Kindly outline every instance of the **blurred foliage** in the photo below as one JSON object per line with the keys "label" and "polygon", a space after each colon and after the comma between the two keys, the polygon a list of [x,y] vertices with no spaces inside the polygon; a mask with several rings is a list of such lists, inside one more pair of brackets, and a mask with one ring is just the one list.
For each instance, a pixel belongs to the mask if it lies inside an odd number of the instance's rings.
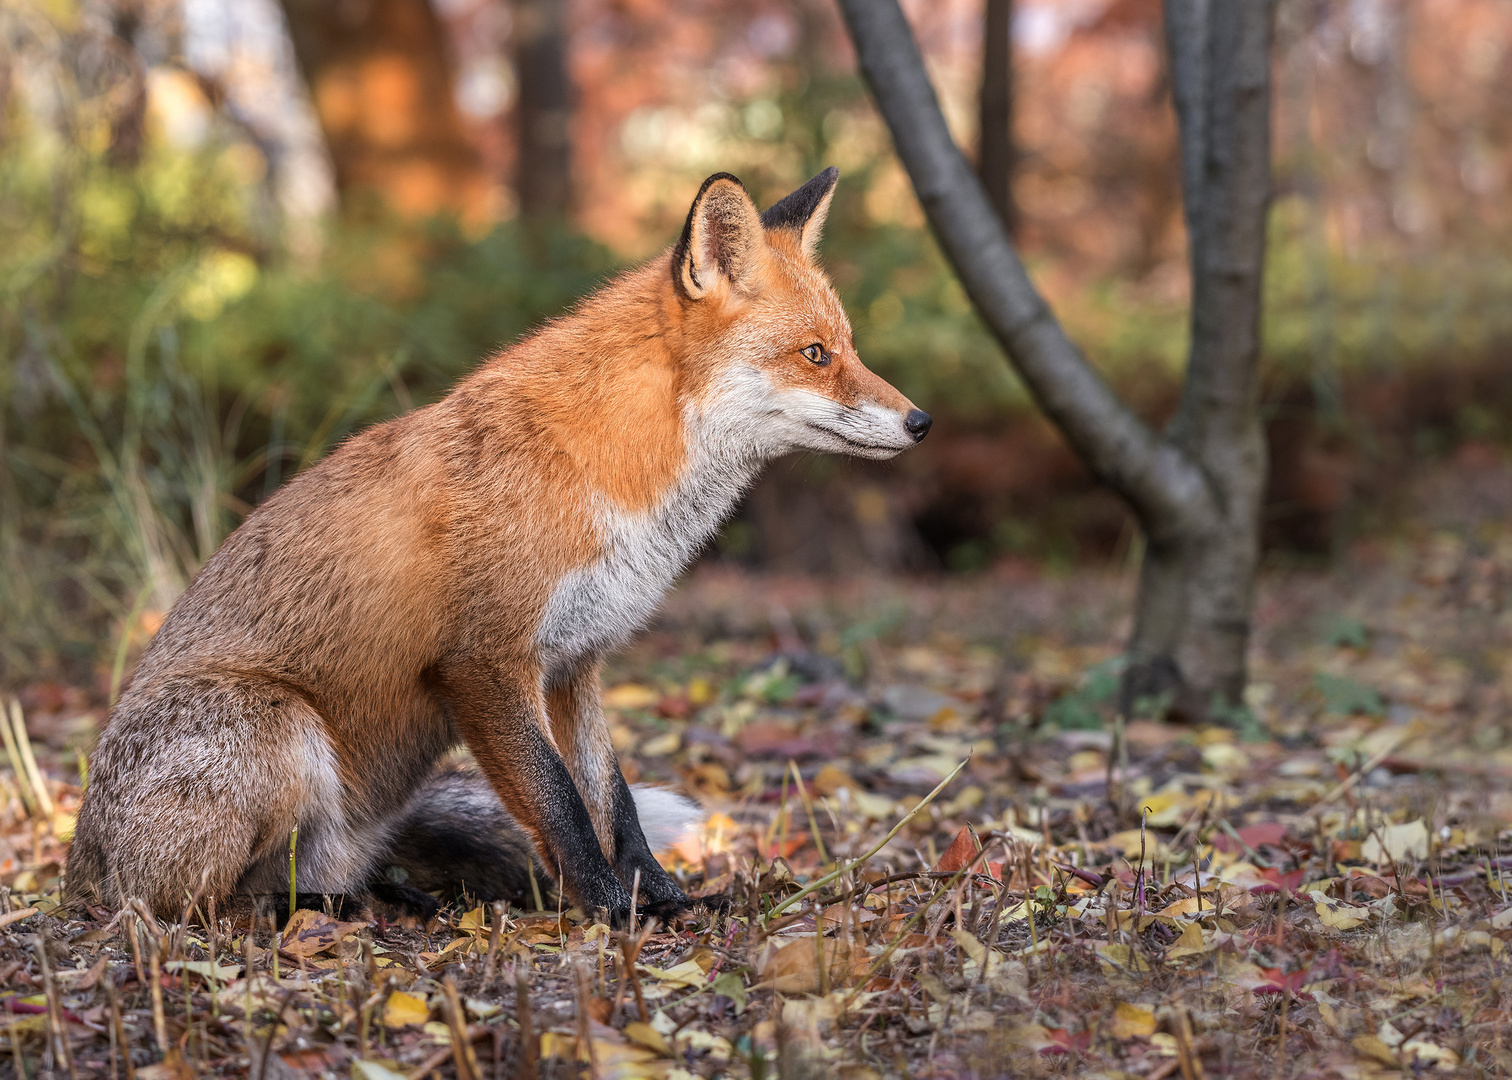
{"label": "blurred foliage", "polygon": [[[110,663],[101,653],[142,635],[248,507],[354,429],[435,399],[478,359],[568,306],[618,267],[610,250],[578,234],[527,230],[511,222],[472,238],[447,221],[405,223],[373,210],[330,224],[318,254],[290,255],[270,203],[264,157],[228,122],[190,147],[153,135],[134,164],[112,162],[109,119],[83,94],[61,96],[50,117],[10,106],[0,156],[0,421],[0,681]],[[854,78],[809,82],[757,110],[734,108],[748,146],[749,185],[768,200],[834,159],[845,166],[823,253],[855,323],[861,355],[924,407],[974,425],[997,425],[1029,405],[1022,389],[935,248]],[[1335,392],[1343,372],[1477,356],[1512,336],[1512,261],[1494,249],[1413,263],[1344,258],[1322,246],[1301,198],[1276,207],[1265,333],[1275,373]],[[1119,388],[1138,400],[1175,387],[1184,353],[1187,315],[1180,292],[1121,280],[1054,288],[1050,297],[1068,329]],[[1466,435],[1495,436],[1494,417],[1465,418]],[[1033,550],[1019,534],[981,541],[997,550]],[[1065,281],[1044,261],[1030,266],[1040,280]],[[758,165],[761,160],[786,162],[781,176]]]}

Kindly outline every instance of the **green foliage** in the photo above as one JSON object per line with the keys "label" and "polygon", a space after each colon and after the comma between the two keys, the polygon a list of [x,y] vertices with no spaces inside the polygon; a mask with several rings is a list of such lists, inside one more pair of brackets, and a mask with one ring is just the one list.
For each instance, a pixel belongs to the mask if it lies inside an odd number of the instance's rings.
{"label": "green foliage", "polygon": [[1056,730],[1100,730],[1105,726],[1104,714],[1118,691],[1121,676],[1126,663],[1120,655],[1095,665],[1083,674],[1076,688],[1056,699],[1045,711],[1042,722],[1045,727]]}
{"label": "green foliage", "polygon": [[1322,696],[1327,713],[1339,715],[1363,715],[1373,717],[1385,716],[1385,705],[1379,693],[1373,688],[1351,679],[1322,672],[1317,672],[1314,681],[1316,690]]}
{"label": "green foliage", "polygon": [[1369,647],[1370,635],[1368,627],[1359,619],[1339,614],[1333,614],[1323,620],[1321,628],[1321,637],[1326,644],[1337,647],[1349,647],[1363,649]]}
{"label": "green foliage", "polygon": [[0,160],[0,547],[0,681],[50,674],[85,679],[135,614],[163,610],[243,513],[286,477],[356,428],[434,399],[482,356],[565,308],[617,265],[606,249],[570,232],[526,235],[514,226],[471,240],[446,221],[411,227],[392,221],[333,228],[323,255],[304,263],[279,250],[261,227],[258,186],[242,160],[250,148],[229,140],[188,151],[154,144],[135,168],[114,168],[88,146],[63,144],[51,131],[24,128],[13,133]]}

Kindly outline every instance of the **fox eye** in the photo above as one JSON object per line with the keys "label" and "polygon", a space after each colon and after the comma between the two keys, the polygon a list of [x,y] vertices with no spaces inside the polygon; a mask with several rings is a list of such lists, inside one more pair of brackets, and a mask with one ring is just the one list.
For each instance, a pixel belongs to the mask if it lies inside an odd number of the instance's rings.
{"label": "fox eye", "polygon": [[819,343],[813,343],[802,349],[801,354],[812,363],[818,366],[826,366],[831,362],[828,354]]}

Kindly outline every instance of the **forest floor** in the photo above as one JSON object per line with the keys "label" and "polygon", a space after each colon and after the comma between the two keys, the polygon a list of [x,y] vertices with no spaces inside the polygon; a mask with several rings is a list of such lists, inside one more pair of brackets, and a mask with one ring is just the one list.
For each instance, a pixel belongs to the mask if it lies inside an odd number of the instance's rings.
{"label": "forest floor", "polygon": [[[734,909],[618,934],[576,913],[451,905],[427,926],[344,922],[307,910],[281,936],[125,917],[99,919],[57,905],[79,785],[75,753],[103,714],[90,692],[43,684],[24,688],[20,770],[31,745],[50,809],[27,779],[0,774],[0,1073],[163,1080],[209,1075],[397,1077],[743,1077],[1246,1076],[1511,1075],[1512,781],[1512,527],[1480,523],[1355,548],[1330,571],[1271,568],[1260,587],[1249,712],[1223,727],[1112,718],[1109,699],[1128,622],[1130,575],[1110,569],[1059,575],[1011,564],[974,578],[826,583],[702,568],[674,595],[658,625],[605,676],[613,735],[632,780],[672,783],[703,801],[710,821],[664,857],[691,893],[730,893]],[[878,846],[937,785],[938,795]]]}

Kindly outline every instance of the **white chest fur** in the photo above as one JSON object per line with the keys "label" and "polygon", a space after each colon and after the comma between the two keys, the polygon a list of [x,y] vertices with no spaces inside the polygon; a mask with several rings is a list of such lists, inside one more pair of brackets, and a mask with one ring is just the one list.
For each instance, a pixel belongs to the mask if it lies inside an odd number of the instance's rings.
{"label": "white chest fur", "polygon": [[597,562],[571,571],[558,583],[547,604],[535,638],[547,671],[621,646],[649,620],[675,580],[710,539],[734,507],[760,466],[759,457],[749,451],[700,440],[695,444],[686,472],[653,509],[629,514],[606,499],[597,500],[594,512],[605,553]]}

